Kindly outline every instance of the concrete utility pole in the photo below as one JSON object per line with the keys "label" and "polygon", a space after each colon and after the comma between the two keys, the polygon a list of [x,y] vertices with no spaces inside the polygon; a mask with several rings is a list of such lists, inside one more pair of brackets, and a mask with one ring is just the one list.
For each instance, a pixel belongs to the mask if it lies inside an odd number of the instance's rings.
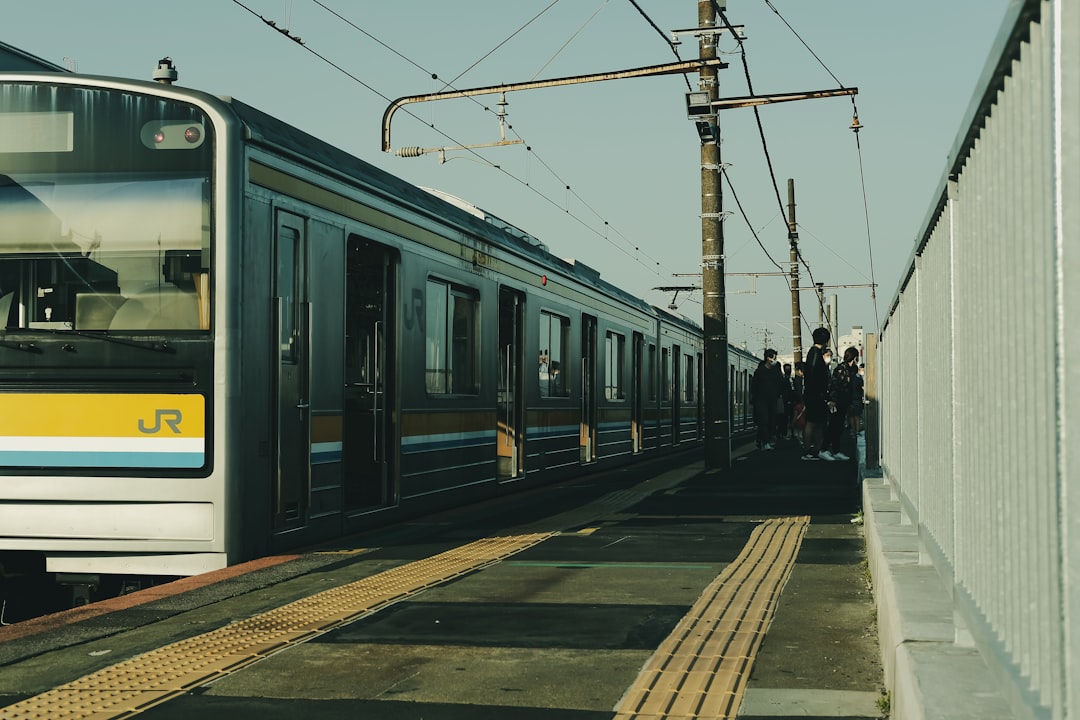
{"label": "concrete utility pole", "polygon": [[[731,467],[731,449],[727,322],[724,277],[724,249],[720,152],[716,113],[714,109],[710,114],[699,119],[712,126],[712,132],[701,136],[701,195],[703,324],[704,328],[705,464],[707,469],[727,469]],[[716,8],[726,9],[726,0],[698,0],[699,60],[712,60],[717,57]],[[718,99],[718,70],[709,65],[699,70],[699,90],[708,93],[710,104]]]}
{"label": "concrete utility pole", "polygon": [[795,362],[803,359],[801,331],[802,326],[799,287],[798,247],[797,249],[798,235],[796,221],[794,179],[788,178],[788,235],[790,251],[791,277],[792,324],[793,342],[793,356]]}

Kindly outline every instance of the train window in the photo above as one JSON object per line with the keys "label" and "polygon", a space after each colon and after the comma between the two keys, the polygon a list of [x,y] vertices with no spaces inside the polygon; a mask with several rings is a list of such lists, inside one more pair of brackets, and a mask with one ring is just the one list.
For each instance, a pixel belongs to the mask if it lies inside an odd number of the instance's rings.
{"label": "train window", "polygon": [[666,402],[671,400],[672,391],[672,370],[668,348],[661,348],[661,391],[662,393],[661,400]]}
{"label": "train window", "polygon": [[540,351],[539,364],[539,384],[541,397],[565,397],[569,395],[567,375],[563,370],[566,366],[569,350],[570,322],[567,318],[543,311],[540,313],[539,342]]}
{"label": "train window", "polygon": [[480,304],[478,294],[474,290],[436,280],[429,280],[427,284],[425,366],[426,387],[429,394],[475,395],[479,393],[480,369],[479,358],[480,336]]}
{"label": "train window", "polygon": [[655,401],[657,397],[656,375],[655,371],[656,365],[656,345],[650,343],[648,348],[646,374],[647,378],[647,396],[649,401]]}
{"label": "train window", "polygon": [[607,332],[605,340],[605,397],[610,400],[625,399],[624,367],[625,363],[625,336],[611,332]]}
{"label": "train window", "polygon": [[683,375],[684,394],[683,396],[685,401],[693,401],[694,397],[694,361],[692,355],[688,354],[684,356],[685,362],[685,371]]}

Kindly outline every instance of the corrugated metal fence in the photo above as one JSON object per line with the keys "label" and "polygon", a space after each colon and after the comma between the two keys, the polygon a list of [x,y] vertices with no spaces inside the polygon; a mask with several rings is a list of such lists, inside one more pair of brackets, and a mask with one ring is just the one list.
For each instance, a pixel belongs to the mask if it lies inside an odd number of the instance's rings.
{"label": "corrugated metal fence", "polygon": [[939,199],[927,216],[907,275],[892,306],[881,336],[881,467],[919,533],[926,559],[935,564],[952,592],[963,643],[970,637],[999,678],[1019,717],[1080,718],[1080,219],[1080,2],[1076,0],[1014,0],[955,147]]}

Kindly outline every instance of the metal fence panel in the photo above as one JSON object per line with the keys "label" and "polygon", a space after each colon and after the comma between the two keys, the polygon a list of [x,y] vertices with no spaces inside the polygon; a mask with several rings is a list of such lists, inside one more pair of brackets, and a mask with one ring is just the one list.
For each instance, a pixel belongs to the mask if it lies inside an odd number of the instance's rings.
{"label": "metal fence panel", "polygon": [[1080,27],[1076,0],[1018,0],[998,42],[1001,56],[992,58],[966,127],[962,127],[941,196],[921,232],[909,272],[896,297],[881,336],[882,466],[910,521],[917,525],[926,554],[950,584],[958,614],[990,665],[1011,684],[1006,696],[1035,716],[1080,717],[1080,639],[1072,625],[1080,618],[1075,580],[1080,580],[1080,502],[1066,481],[1078,477],[1078,450],[1070,449],[1068,429],[1079,427],[1080,379],[1073,358],[1079,357],[1080,277],[1077,164],[1079,139]]}

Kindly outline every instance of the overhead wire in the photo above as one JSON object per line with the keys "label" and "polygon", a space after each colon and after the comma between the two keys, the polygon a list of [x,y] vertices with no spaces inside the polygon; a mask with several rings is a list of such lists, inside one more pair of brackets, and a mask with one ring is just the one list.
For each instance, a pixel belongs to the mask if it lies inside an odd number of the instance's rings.
{"label": "overhead wire", "polygon": [[[714,10],[737,43],[740,48],[739,52],[749,93],[754,94],[753,86],[743,41],[736,29],[730,22],[725,13],[715,0],[711,0]],[[755,105],[753,110],[760,138],[775,196],[780,213],[784,215],[784,208],[779,189],[759,110]],[[796,256],[805,269],[812,282],[816,285],[810,267],[796,244]],[[817,300],[821,311],[824,315],[823,299],[819,296]],[[729,187],[731,187],[730,178],[728,178]],[[774,260],[769,256],[770,260],[776,264]]]}
{"label": "overhead wire", "polygon": [[[876,329],[880,332],[880,321],[879,317],[876,290],[877,286],[874,269],[870,221],[865,176],[860,137],[861,126],[858,121],[858,108],[853,94],[851,98],[854,114],[852,127],[855,137],[858,157],[860,181],[867,235],[867,241],[870,271],[871,292],[874,308]],[[765,4],[795,36],[821,66],[841,88],[846,87],[783,16],[770,0],[764,0]]]}
{"label": "overhead wire", "polygon": [[[644,19],[661,37],[669,47],[677,59],[683,61],[676,46],[652,19],[639,4],[636,0],[628,0]],[[693,90],[688,76],[684,74],[683,77],[687,85],[688,90]]]}
{"label": "overhead wire", "polygon": [[[567,192],[569,196],[573,196],[599,220],[603,223],[605,231],[610,230],[623,239],[629,248],[645,257],[657,267],[661,267],[661,262],[642,251],[639,243],[633,243],[575,190],[535,150],[531,144],[522,136],[512,124],[508,124],[507,128],[525,147],[530,157],[535,158]],[[547,6],[445,85],[444,89],[448,87],[455,90],[454,83],[477,66],[556,5],[560,0],[555,0]],[[578,30],[574,33],[533,77],[533,79],[558,56],[607,4],[608,0],[602,0],[600,5]],[[619,249],[651,272],[656,272],[655,267],[650,267],[621,248]],[[474,97],[467,98],[488,112],[493,112]],[[606,234],[602,234],[589,226],[592,231],[617,247]],[[561,208],[567,214],[577,219],[570,210],[568,201],[566,206]],[[519,180],[522,184],[531,188],[531,182]],[[423,68],[419,68],[425,73],[430,72]],[[436,74],[432,73],[432,78],[436,78]]]}
{"label": "overhead wire", "polygon": [[878,307],[876,290],[877,286],[874,270],[870,222],[864,168],[858,130],[856,128],[855,132],[857,149],[859,160],[859,168],[863,202],[867,233],[867,241],[869,260],[871,288],[871,293],[874,307],[875,319],[875,329],[880,333],[880,320],[878,312]]}
{"label": "overhead wire", "polygon": [[[661,261],[648,257],[656,266],[649,266],[625,248],[612,241],[610,237],[589,224],[565,207],[527,181],[523,180],[499,165],[495,164],[473,149],[461,147],[467,152],[476,157],[478,161],[500,172],[529,190],[551,205],[558,209],[586,229],[607,242],[631,259],[652,273],[660,274]],[[389,103],[394,101],[386,95],[316,50],[286,28],[279,27],[274,21],[263,16],[239,0],[231,1],[339,72]],[[423,72],[430,74],[433,79],[438,80],[438,76],[364,30],[318,0],[311,0],[316,4]],[[604,223],[604,229],[614,231],[638,254],[649,256],[640,249],[640,244],[633,244],[620,232],[614,228],[588,203],[575,192],[527,145],[529,152],[592,212]],[[456,145],[464,147],[464,143],[404,107],[401,110]],[[503,41],[483,57],[460,74],[459,78],[507,42]],[[559,1],[555,1],[510,36],[515,35]],[[469,98],[486,111],[492,111],[474,98]],[[514,130],[515,135],[524,142],[520,135]],[[444,86],[452,88],[452,81]]]}
{"label": "overhead wire", "polygon": [[[754,229],[740,201],[728,174],[726,168],[723,168],[722,173],[735,202],[754,239],[758,244],[769,260],[774,266],[784,274],[784,280],[788,287],[789,293],[792,289],[791,280],[787,273],[791,270],[785,268],[773,258],[761,240],[758,234]],[[800,305],[800,319],[809,326],[809,323],[806,318],[802,313],[801,304]],[[810,280],[813,281],[812,275]]]}
{"label": "overhead wire", "polygon": [[545,64],[538,69],[536,73],[532,76],[531,80],[535,80],[577,37],[595,18],[608,3],[610,0],[601,0],[600,4],[594,12],[586,20],[549,59]]}
{"label": "overhead wire", "polygon": [[553,0],[551,3],[503,40],[481,57],[447,83],[447,87],[451,87],[454,83],[481,63],[521,32],[538,19],[557,4],[561,0]]}

